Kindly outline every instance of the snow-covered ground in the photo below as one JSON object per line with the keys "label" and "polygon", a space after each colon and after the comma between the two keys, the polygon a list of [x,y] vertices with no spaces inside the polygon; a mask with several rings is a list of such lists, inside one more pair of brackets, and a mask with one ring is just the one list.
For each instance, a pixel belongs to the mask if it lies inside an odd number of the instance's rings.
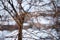
{"label": "snow-covered ground", "polygon": [[[18,34],[18,30],[11,31],[5,30],[1,31],[0,32],[0,39],[3,40],[12,40],[17,39],[16,36]],[[5,38],[7,37],[11,37],[9,36],[14,36],[14,38]]]}
{"label": "snow-covered ground", "polygon": [[[45,38],[50,36],[51,37],[57,38],[58,40],[58,36],[57,33],[55,29],[48,29],[48,31],[46,30],[35,30],[31,28],[30,28],[26,30],[22,29],[24,30],[22,30],[23,40],[27,40],[25,39],[30,40],[35,40],[35,39],[39,40],[41,38]],[[0,38],[4,38],[4,40],[16,40],[14,39],[18,40],[17,39],[18,30],[15,30],[11,32],[6,30],[2,31],[0,31]],[[5,38],[7,37],[11,37],[12,36],[14,38]]]}
{"label": "snow-covered ground", "polygon": [[50,26],[54,25],[56,21],[56,18],[54,18],[50,16],[42,17],[44,16],[40,16],[36,17],[32,17],[31,20],[33,23],[38,23],[43,25]]}

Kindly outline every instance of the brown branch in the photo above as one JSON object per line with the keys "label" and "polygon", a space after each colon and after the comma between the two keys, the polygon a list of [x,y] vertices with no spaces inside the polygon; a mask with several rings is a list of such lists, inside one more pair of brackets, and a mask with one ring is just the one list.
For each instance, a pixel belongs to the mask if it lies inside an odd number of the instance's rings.
{"label": "brown branch", "polygon": [[14,11],[16,16],[18,16],[16,9],[14,7],[13,3],[10,2],[10,0],[8,2],[11,6]]}

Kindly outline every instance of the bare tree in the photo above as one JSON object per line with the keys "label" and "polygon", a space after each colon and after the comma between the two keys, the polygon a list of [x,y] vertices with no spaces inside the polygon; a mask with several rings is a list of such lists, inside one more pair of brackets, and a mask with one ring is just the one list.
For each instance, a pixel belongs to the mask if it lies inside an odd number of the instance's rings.
{"label": "bare tree", "polygon": [[[15,6],[14,7],[13,0],[1,0],[1,3],[2,3],[3,7],[4,10],[6,10],[12,17],[16,22],[18,24],[18,28],[19,28],[18,40],[22,40],[22,27],[23,27],[24,18],[26,16],[27,13],[23,10],[21,5],[19,7],[20,8],[20,11],[22,9],[22,11],[24,11],[24,12],[19,13],[20,15],[19,16],[17,10],[15,9]],[[8,5],[10,5],[11,9],[9,9]],[[22,1],[19,1],[22,2]],[[6,3],[6,4],[5,4]],[[21,3],[20,3],[21,4]],[[21,7],[21,8],[20,7]]]}
{"label": "bare tree", "polygon": [[[31,8],[32,6],[36,6],[41,7],[47,5],[52,4],[54,8],[53,8],[52,12],[53,10],[55,12],[54,17],[56,17],[57,13],[57,7],[55,2],[54,4],[54,0],[51,0],[51,2],[43,4],[44,5],[40,5],[34,4],[38,1],[36,0],[32,0],[29,2],[26,0],[30,6],[29,9],[28,8],[26,12],[22,6],[22,1],[24,0],[16,0],[16,2],[17,6],[14,5],[14,1],[12,0],[0,0],[0,1],[2,4],[4,10],[7,11],[16,22],[18,24],[19,32],[18,36],[18,40],[22,40],[22,30],[25,17],[27,16],[32,17],[30,16],[29,15],[31,14],[28,15],[29,12],[28,12]],[[38,16],[43,15],[43,16],[47,14],[41,13],[43,14],[38,14],[40,15]],[[40,4],[41,1],[38,0]],[[40,11],[39,9],[38,11]],[[33,17],[33,15],[31,16]],[[17,8],[16,9],[16,7],[17,7]],[[18,10],[17,11],[17,9],[18,9]]]}

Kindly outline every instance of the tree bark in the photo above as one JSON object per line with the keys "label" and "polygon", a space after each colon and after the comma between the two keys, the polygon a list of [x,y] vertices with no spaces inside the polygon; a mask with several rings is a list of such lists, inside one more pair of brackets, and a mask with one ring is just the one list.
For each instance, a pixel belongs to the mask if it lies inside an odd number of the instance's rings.
{"label": "tree bark", "polygon": [[19,28],[18,39],[18,40],[22,40],[22,24]]}
{"label": "tree bark", "polygon": [[24,13],[22,13],[19,18],[19,29],[18,40],[22,40],[22,30],[24,21],[26,14]]}

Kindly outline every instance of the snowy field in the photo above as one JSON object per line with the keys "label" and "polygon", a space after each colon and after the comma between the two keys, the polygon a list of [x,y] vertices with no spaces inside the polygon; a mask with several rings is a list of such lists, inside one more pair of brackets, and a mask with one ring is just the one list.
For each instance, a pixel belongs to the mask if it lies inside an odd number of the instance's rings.
{"label": "snowy field", "polygon": [[[23,34],[23,40],[40,40],[40,38],[45,38],[51,36],[51,35],[52,34],[53,37],[54,39],[55,37],[55,40],[59,38],[56,31],[54,30],[56,29],[49,29],[50,33],[52,33],[51,34],[50,35],[49,32],[45,31],[47,30],[35,30],[31,28],[30,28],[26,30],[23,29],[22,34],[23,32],[22,36]],[[0,40],[17,40],[17,38],[18,30],[11,31],[3,30],[5,31],[0,31]],[[9,37],[9,38],[8,39],[8,37]],[[11,39],[11,37],[12,37],[12,38]]]}

